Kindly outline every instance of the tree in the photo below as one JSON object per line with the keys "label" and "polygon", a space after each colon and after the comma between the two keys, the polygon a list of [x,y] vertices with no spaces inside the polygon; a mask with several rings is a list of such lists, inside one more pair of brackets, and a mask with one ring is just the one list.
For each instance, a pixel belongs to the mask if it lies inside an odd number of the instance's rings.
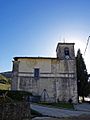
{"label": "tree", "polygon": [[82,96],[84,102],[84,96],[85,98],[88,94],[89,89],[88,88],[88,75],[85,63],[81,53],[80,49],[78,49],[76,58],[76,62],[77,74],[77,84],[78,92],[78,96]]}
{"label": "tree", "polygon": [[88,74],[88,79],[89,77],[88,81],[89,93],[90,95],[90,74]]}

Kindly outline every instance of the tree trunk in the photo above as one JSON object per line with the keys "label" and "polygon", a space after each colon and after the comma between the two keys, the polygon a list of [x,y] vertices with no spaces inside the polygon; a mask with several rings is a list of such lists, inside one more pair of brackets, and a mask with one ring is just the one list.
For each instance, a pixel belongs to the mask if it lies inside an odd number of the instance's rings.
{"label": "tree trunk", "polygon": [[82,96],[82,102],[84,102],[84,96]]}

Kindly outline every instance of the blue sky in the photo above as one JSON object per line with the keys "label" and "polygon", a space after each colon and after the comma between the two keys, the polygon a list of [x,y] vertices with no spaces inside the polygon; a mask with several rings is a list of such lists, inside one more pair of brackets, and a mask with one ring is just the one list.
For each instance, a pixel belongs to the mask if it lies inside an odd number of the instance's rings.
{"label": "blue sky", "polygon": [[[43,56],[47,57],[47,56],[51,57],[55,57],[56,55],[56,47],[58,42],[63,42],[65,38],[65,42],[74,42],[75,44],[75,52],[77,52],[77,49],[80,48],[83,55],[87,40],[90,35],[90,0],[0,0],[0,44],[1,42],[0,49],[0,72],[12,70],[12,63],[13,57],[20,56]],[[90,73],[90,53],[89,55],[90,47],[90,42],[89,44],[86,53],[84,57],[88,72]]]}

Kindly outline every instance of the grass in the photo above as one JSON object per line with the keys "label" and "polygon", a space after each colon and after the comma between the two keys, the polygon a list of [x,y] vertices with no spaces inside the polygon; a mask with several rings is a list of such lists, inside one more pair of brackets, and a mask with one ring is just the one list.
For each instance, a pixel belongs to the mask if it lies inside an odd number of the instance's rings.
{"label": "grass", "polygon": [[74,108],[73,104],[63,102],[55,103],[49,103],[45,102],[41,102],[37,104],[46,105],[52,107],[60,108],[73,109],[74,109]]}

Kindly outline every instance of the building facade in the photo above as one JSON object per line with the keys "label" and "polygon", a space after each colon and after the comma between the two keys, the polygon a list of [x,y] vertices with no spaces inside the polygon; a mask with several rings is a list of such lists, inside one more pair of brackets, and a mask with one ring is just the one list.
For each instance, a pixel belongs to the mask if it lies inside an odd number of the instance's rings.
{"label": "building facade", "polygon": [[70,99],[72,99],[73,103],[77,103],[77,86],[76,67],[76,63],[74,49],[74,43],[58,43],[56,50],[57,57],[56,58],[42,57],[14,57],[13,65],[13,69],[12,86],[12,90],[22,90],[31,92],[33,95],[40,96],[41,101],[46,101],[53,102],[62,101],[66,101],[66,102]]}

